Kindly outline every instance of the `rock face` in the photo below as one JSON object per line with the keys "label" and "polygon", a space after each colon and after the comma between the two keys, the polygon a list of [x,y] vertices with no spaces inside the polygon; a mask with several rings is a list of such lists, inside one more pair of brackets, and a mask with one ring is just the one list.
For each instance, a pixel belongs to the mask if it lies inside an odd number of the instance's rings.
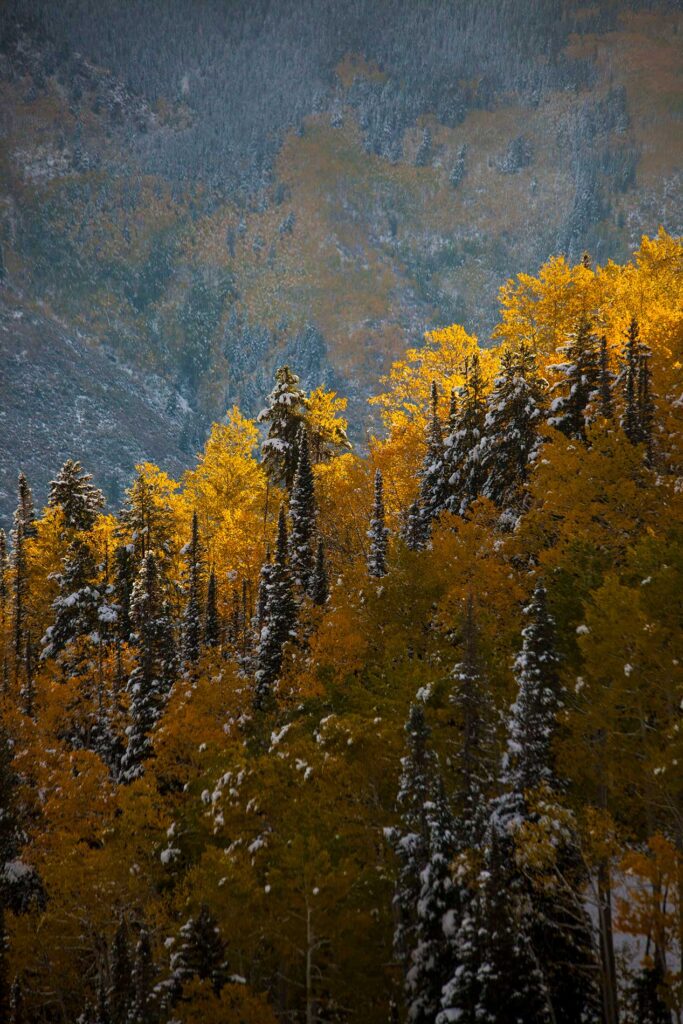
{"label": "rock face", "polygon": [[[459,320],[486,343],[495,324],[495,291],[513,272],[534,271],[551,254],[577,260],[586,248],[596,262],[625,257],[642,233],[680,232],[681,103],[683,18],[674,1],[592,5],[545,0],[499,4],[358,0],[352,4],[239,2],[228,6],[171,0],[162,5],[93,4],[86,0],[8,0],[0,13],[0,280],[6,306],[0,342],[4,382],[24,388],[23,415],[36,425],[35,451],[14,425],[2,442],[3,490],[11,489],[18,461],[32,459],[39,482],[51,477],[62,451],[109,475],[98,481],[114,495],[140,452],[178,466],[200,442],[207,424],[235,400],[252,414],[260,408],[277,364],[289,360],[309,387],[323,381],[350,396],[352,419],[362,423],[365,399],[393,360],[428,328]],[[83,355],[77,385],[52,402],[74,351]],[[25,331],[41,385],[35,386],[16,346]],[[97,425],[100,404],[108,423]]]}
{"label": "rock face", "polygon": [[184,426],[181,415],[170,414],[166,407],[171,390],[161,380],[135,381],[130,371],[117,365],[111,357],[47,315],[23,306],[9,294],[0,305],[0,351],[3,357],[0,390],[0,520],[6,528],[16,502],[16,478],[18,469],[26,471],[38,504],[46,501],[49,479],[69,456],[81,460],[106,490],[111,500],[117,505],[138,461],[157,461],[171,474],[180,472],[189,455],[179,445]]}

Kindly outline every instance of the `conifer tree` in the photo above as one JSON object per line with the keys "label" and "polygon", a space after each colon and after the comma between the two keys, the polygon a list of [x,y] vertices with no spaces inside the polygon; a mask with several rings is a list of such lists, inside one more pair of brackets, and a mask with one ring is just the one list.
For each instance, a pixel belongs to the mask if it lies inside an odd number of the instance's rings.
{"label": "conifer tree", "polygon": [[13,603],[12,613],[13,629],[14,669],[15,681],[19,678],[21,660],[23,656],[26,601],[28,594],[28,584],[25,545],[25,538],[23,520],[15,515],[15,526],[13,532],[13,549],[12,553],[13,583],[12,591]]}
{"label": "conifer tree", "polygon": [[206,904],[202,904],[198,914],[187,921],[180,930],[180,940],[178,946],[171,959],[172,983],[175,1002],[181,996],[183,983],[192,978],[210,981],[214,992],[217,996],[228,980],[225,944],[216,921]]}
{"label": "conifer tree", "polygon": [[408,507],[402,524],[401,535],[407,547],[412,551],[423,550],[429,539],[429,522],[425,519],[419,498],[416,498]]}
{"label": "conifer tree", "polygon": [[287,527],[284,506],[280,507],[275,555],[268,577],[264,623],[261,629],[258,651],[254,703],[257,708],[264,708],[282,666],[283,650],[285,643],[295,636],[296,610],[293,593],[293,583],[288,563],[288,550]]}
{"label": "conifer tree", "polygon": [[24,714],[28,717],[33,718],[35,711],[35,693],[34,670],[34,653],[30,629],[26,635],[24,659],[24,683],[21,691],[22,707]]}
{"label": "conifer tree", "polygon": [[54,622],[47,630],[42,640],[43,648],[42,658],[54,658],[64,652],[66,657],[65,666],[69,664],[68,657],[70,647],[81,638],[94,634],[98,627],[100,609],[103,603],[103,596],[97,580],[98,568],[94,555],[88,542],[77,535],[70,544],[63,562],[63,570],[57,578],[59,593],[52,606],[55,617]]}
{"label": "conifer tree", "polygon": [[483,481],[479,457],[479,445],[484,433],[486,410],[485,385],[479,356],[475,353],[470,360],[466,360],[464,368],[464,383],[461,391],[456,425],[445,441],[445,455],[449,489],[448,508],[455,514],[461,515],[479,495]]}
{"label": "conifer tree", "polygon": [[453,710],[453,724],[457,738],[457,747],[451,759],[456,773],[456,804],[457,816],[455,826],[458,851],[480,844],[486,821],[486,798],[491,784],[493,771],[493,741],[495,734],[495,713],[481,662],[478,631],[475,618],[473,598],[471,592],[467,599],[463,628],[462,657],[452,671],[453,686],[450,699]]}
{"label": "conifer tree", "polygon": [[104,976],[101,974],[98,986],[97,1003],[95,1017],[97,1024],[112,1024],[109,1006],[107,988],[105,982]]}
{"label": "conifer tree", "polygon": [[10,1024],[29,1024],[25,1014],[23,992],[22,986],[19,977],[15,976],[10,993],[10,1014],[9,1018]]}
{"label": "conifer tree", "polygon": [[650,361],[651,357],[651,351],[646,345],[641,345],[638,363],[638,410],[639,432],[641,441],[645,446],[647,463],[652,463],[653,455],[653,432],[655,408],[652,390]]}
{"label": "conifer tree", "polygon": [[453,823],[444,792],[437,757],[428,747],[429,733],[421,705],[413,704],[406,727],[408,751],[402,759],[397,806],[400,817],[400,827],[386,831],[400,862],[394,897],[397,923],[394,939],[395,953],[404,966],[404,986],[408,1020],[417,1024],[433,1024],[441,1003],[441,992],[450,972],[450,953],[444,930],[453,906],[453,885],[450,874],[450,863],[453,851]]}
{"label": "conifer tree", "polygon": [[124,544],[120,544],[115,548],[114,559],[114,571],[113,594],[117,614],[116,623],[116,633],[119,640],[123,643],[128,643],[130,639],[132,628],[130,612],[132,591],[135,579],[135,573],[133,557],[130,547]]}
{"label": "conifer tree", "polygon": [[269,544],[266,549],[266,555],[260,571],[259,581],[256,606],[256,624],[259,635],[265,623],[268,605],[269,585],[272,571],[271,550]]}
{"label": "conifer tree", "polygon": [[552,763],[551,746],[555,731],[557,714],[562,705],[562,698],[559,677],[559,659],[556,648],[554,621],[547,607],[547,594],[543,584],[540,580],[536,585],[531,601],[525,611],[529,621],[522,631],[523,644],[514,665],[517,687],[517,697],[511,708],[508,723],[508,747],[504,764],[503,781],[507,788],[521,795],[544,784],[554,786],[555,778]]}
{"label": "conifer tree", "polygon": [[125,922],[121,919],[114,935],[111,950],[109,971],[110,983],[107,995],[112,1024],[127,1024],[128,1013],[132,1000],[132,991],[131,978],[132,968],[127,928]]}
{"label": "conifer tree", "polygon": [[620,375],[623,393],[623,410],[621,420],[621,425],[627,437],[632,444],[637,444],[641,442],[640,420],[638,408],[638,375],[640,352],[640,334],[638,321],[636,317],[632,317],[627,333],[622,358],[622,369]]}
{"label": "conifer tree", "polygon": [[261,447],[262,462],[270,480],[277,485],[282,485],[291,490],[298,461],[298,441],[300,428],[304,420],[308,400],[299,385],[299,377],[285,365],[277,370],[275,386],[268,398],[266,408],[260,412],[257,418],[259,423],[267,425],[267,436]]}
{"label": "conifer tree", "polygon": [[549,368],[559,374],[559,379],[551,389],[554,396],[550,404],[548,422],[571,438],[585,439],[587,410],[594,396],[600,392],[600,358],[599,343],[590,321],[584,316],[579,321],[575,330],[570,333],[566,344],[559,349],[565,356],[565,362],[554,365]]}
{"label": "conifer tree", "polygon": [[131,999],[127,1017],[128,1024],[151,1024],[154,1016],[153,1005],[154,966],[149,935],[146,929],[142,929],[135,951],[131,980]]}
{"label": "conifer tree", "polygon": [[295,584],[304,592],[308,592],[313,568],[313,555],[312,544],[316,528],[316,506],[313,473],[309,456],[309,448],[306,428],[302,424],[297,440],[297,444],[299,452],[296,470],[289,500],[290,528],[289,545],[291,573]]}
{"label": "conifer tree", "polygon": [[548,995],[529,933],[527,892],[523,880],[515,867],[512,840],[494,825],[489,832],[485,845],[484,868],[479,881],[480,907],[479,929],[476,938],[479,957],[477,976],[479,987],[475,1020],[484,1024],[548,1024],[552,1017]]}
{"label": "conifer tree", "polygon": [[130,724],[127,730],[128,744],[121,762],[121,780],[129,783],[143,773],[143,761],[152,755],[151,734],[165,704],[177,670],[177,662],[172,625],[167,602],[163,599],[160,579],[155,556],[150,552],[145,557],[133,590],[131,605],[131,615],[135,632],[133,636],[138,651],[137,662],[128,682],[130,697]]}
{"label": "conifer tree", "polygon": [[454,907],[454,887],[450,869],[454,846],[453,823],[440,776],[436,774],[432,779],[432,791],[425,805],[427,836],[426,862],[419,875],[419,891],[416,907],[415,933],[405,981],[409,1020],[414,1024],[433,1024],[441,1006],[443,988],[450,976],[452,955],[447,933]]}
{"label": "conifer tree", "polygon": [[217,602],[217,582],[214,568],[212,567],[210,571],[207,589],[206,609],[205,613],[204,634],[205,642],[208,647],[217,647],[220,641],[220,625]]}
{"label": "conifer tree", "polygon": [[201,593],[202,581],[202,561],[197,514],[195,510],[192,517],[191,538],[187,546],[186,601],[182,624],[182,657],[186,668],[195,664],[199,658],[202,637],[201,618],[202,597]]}
{"label": "conifer tree", "polygon": [[23,535],[26,540],[36,535],[37,529],[35,523],[35,513],[33,495],[27,479],[23,471],[20,471],[18,479],[18,502],[16,510],[14,514],[14,529],[16,530],[20,524],[23,529]]}
{"label": "conifer tree", "polygon": [[529,346],[522,343],[516,352],[506,351],[502,359],[501,371],[488,398],[484,437],[479,446],[479,459],[483,477],[482,493],[505,509],[521,511],[523,491],[530,465],[536,458],[541,442],[538,431],[542,416],[546,385],[536,370],[535,356]]}
{"label": "conifer tree", "polygon": [[17,803],[18,779],[13,767],[13,753],[10,738],[4,727],[0,724],[0,1020],[8,1019],[10,1011],[10,986],[7,961],[7,939],[5,916],[13,901],[5,868],[8,864],[16,859],[20,847],[22,835],[18,820]]}
{"label": "conifer tree", "polygon": [[438,389],[434,380],[431,386],[431,415],[427,430],[426,444],[427,448],[420,475],[420,484],[419,503],[422,522],[422,530],[425,542],[429,537],[433,520],[440,514],[447,505],[448,495],[448,485],[445,462],[443,433],[438,413]]}
{"label": "conifer tree", "polygon": [[82,531],[91,529],[97,516],[104,506],[105,502],[102,492],[92,484],[92,475],[85,472],[78,461],[68,459],[61,468],[56,478],[51,482],[48,503],[48,507],[60,507],[63,513],[65,527],[70,530]]}
{"label": "conifer tree", "polygon": [[370,541],[367,563],[367,567],[369,575],[376,578],[381,578],[387,574],[387,547],[389,531],[385,523],[385,512],[383,496],[383,481],[381,472],[378,468],[375,473],[374,488],[374,499],[368,536]]}
{"label": "conifer tree", "polygon": [[614,415],[612,390],[613,386],[613,375],[611,372],[609,362],[609,351],[605,335],[602,335],[599,344],[599,408],[600,416],[607,420],[611,420]]}
{"label": "conifer tree", "polygon": [[324,606],[327,602],[329,595],[329,587],[323,541],[319,535],[316,550],[316,558],[310,585],[309,593],[313,603],[319,606]]}

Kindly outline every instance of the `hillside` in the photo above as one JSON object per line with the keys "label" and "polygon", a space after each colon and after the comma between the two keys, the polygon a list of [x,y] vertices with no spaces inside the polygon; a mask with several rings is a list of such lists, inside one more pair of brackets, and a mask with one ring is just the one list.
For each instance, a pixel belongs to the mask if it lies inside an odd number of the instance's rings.
{"label": "hillside", "polygon": [[[84,334],[127,371],[129,391],[145,406],[150,374],[166,383],[184,412],[186,448],[197,448],[209,423],[237,399],[252,414],[260,407],[278,363],[293,362],[307,387],[324,382],[348,395],[357,439],[368,424],[364,402],[394,358],[427,329],[457,320],[487,341],[495,319],[495,291],[513,271],[535,271],[549,254],[564,253],[575,262],[586,248],[597,262],[626,256],[643,232],[680,231],[682,16],[676,3],[560,5],[546,1],[501,4],[487,17],[478,3],[328,2],[237,4],[228,20],[216,4],[108,4],[106,19],[99,4],[74,0],[59,5],[13,0],[3,8],[0,74],[0,240],[3,278],[10,305],[20,296],[29,317],[45,303],[72,339]],[[72,444],[65,420],[55,405],[40,414],[61,452]],[[133,449],[113,441],[107,458],[117,479],[131,475]],[[3,467],[17,461],[21,422],[10,420]],[[154,454],[171,467],[179,437],[175,424]],[[111,417],[127,433],[127,406],[112,404]],[[50,326],[36,322],[36,343],[49,350]],[[98,465],[97,445],[83,442],[85,464]],[[35,456],[38,484],[48,472]],[[84,379],[79,393],[98,401]]]}

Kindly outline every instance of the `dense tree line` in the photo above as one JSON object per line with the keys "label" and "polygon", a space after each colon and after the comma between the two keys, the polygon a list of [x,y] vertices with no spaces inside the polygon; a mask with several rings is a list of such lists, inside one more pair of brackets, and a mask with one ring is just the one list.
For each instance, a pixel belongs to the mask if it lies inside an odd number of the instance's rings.
{"label": "dense tree line", "polygon": [[36,513],[29,483],[21,473],[11,538],[0,535],[2,693],[0,745],[0,1005],[5,1020],[89,1024],[294,1021],[323,1022],[672,1022],[681,1015],[681,637],[681,245],[662,231],[626,266],[549,261],[537,279],[521,275],[503,290],[497,347],[484,349],[457,324],[431,334],[394,366],[375,400],[385,425],[364,455],[349,450],[343,400],[321,388],[309,393],[289,366],[280,368],[257,425],[234,408],[213,430],[193,469],[177,482],[151,464],[140,465],[120,511],[111,514],[88,472],[71,459],[56,473],[45,510]]}

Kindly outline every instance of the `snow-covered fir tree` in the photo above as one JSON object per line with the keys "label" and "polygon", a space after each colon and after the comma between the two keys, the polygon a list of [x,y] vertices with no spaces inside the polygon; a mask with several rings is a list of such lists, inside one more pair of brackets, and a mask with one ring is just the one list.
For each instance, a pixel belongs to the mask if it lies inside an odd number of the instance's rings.
{"label": "snow-covered fir tree", "polygon": [[448,509],[460,516],[479,495],[482,484],[482,471],[479,460],[479,445],[484,433],[484,425],[486,412],[485,384],[479,356],[475,353],[464,365],[464,382],[460,392],[455,429],[449,424],[450,433],[445,440],[445,455],[449,488]]}
{"label": "snow-covered fir tree", "polygon": [[142,928],[135,950],[131,980],[130,1003],[127,1016],[127,1024],[148,1024],[153,1019],[154,999],[154,986],[155,970],[148,930]]}
{"label": "snow-covered fir tree", "polygon": [[57,476],[51,481],[48,502],[49,507],[58,507],[62,509],[65,527],[70,530],[83,531],[91,529],[105,502],[104,495],[92,482],[92,476],[83,469],[79,461],[68,459],[62,466]]}
{"label": "snow-covered fir tree", "polygon": [[20,692],[21,704],[23,712],[28,718],[33,718],[35,714],[35,681],[34,677],[35,661],[35,655],[31,631],[27,630],[25,639],[24,658],[24,673],[23,684]]}
{"label": "snow-covered fir tree", "polygon": [[150,552],[144,558],[133,591],[131,606],[131,614],[134,630],[133,638],[137,651],[136,664],[127,684],[130,695],[130,724],[127,729],[128,742],[121,764],[121,779],[127,783],[142,774],[144,761],[152,754],[151,734],[164,707],[177,671],[177,659],[171,618],[167,603],[163,598],[162,583],[155,556]]}
{"label": "snow-covered fir tree", "polygon": [[269,544],[266,549],[265,559],[260,570],[256,604],[256,625],[259,635],[265,623],[268,605],[268,601],[270,578],[272,570],[271,550]]}
{"label": "snow-covered fir tree", "polygon": [[327,602],[329,595],[329,587],[325,556],[323,540],[319,535],[317,543],[315,562],[309,590],[309,594],[313,603],[319,606],[324,606]]}
{"label": "snow-covered fir tree", "polygon": [[638,321],[634,316],[630,322],[621,359],[621,371],[619,375],[623,399],[621,425],[631,444],[644,444],[648,461],[652,461],[654,415],[655,409],[652,391],[650,362],[652,350],[640,340],[640,330]]}
{"label": "snow-covered fir tree", "polygon": [[178,942],[171,959],[171,978],[170,985],[173,999],[176,1003],[182,994],[183,983],[194,978],[210,981],[214,992],[218,994],[229,979],[225,944],[217,923],[206,904],[202,904],[198,913],[187,921],[181,928]]}
{"label": "snow-covered fir tree", "polygon": [[18,976],[13,981],[10,993],[10,1007],[9,1024],[28,1024],[28,1020],[25,1011],[25,1007],[21,982]]}
{"label": "snow-covered fir tree", "polygon": [[116,625],[117,638],[123,643],[129,642],[132,629],[130,612],[132,593],[135,580],[135,568],[132,550],[130,546],[123,544],[118,544],[114,553],[114,574],[112,595],[117,614]]}
{"label": "snow-covered fir tree", "polygon": [[416,498],[408,507],[403,519],[401,530],[401,535],[407,547],[412,551],[418,551],[424,549],[429,539],[431,525],[424,516],[419,498]]}
{"label": "snow-covered fir tree", "polygon": [[560,377],[551,389],[552,399],[549,406],[548,422],[571,438],[584,439],[586,431],[587,411],[592,400],[600,391],[600,344],[589,319],[583,316],[568,337],[567,342],[558,350],[564,355],[565,360],[550,367]]}
{"label": "snow-covered fir tree", "polygon": [[453,714],[453,724],[456,737],[456,748],[451,756],[456,779],[456,817],[455,828],[458,839],[458,851],[480,844],[486,821],[486,799],[493,777],[493,754],[495,739],[495,713],[481,660],[478,630],[475,617],[473,596],[470,592],[467,598],[462,633],[462,658],[454,667],[451,676],[453,683],[450,698]]}
{"label": "snow-covered fir tree", "polygon": [[64,653],[65,665],[69,665],[69,648],[81,638],[94,635],[98,629],[100,611],[105,603],[104,594],[98,581],[99,568],[90,544],[77,535],[70,544],[63,562],[63,570],[57,577],[59,593],[53,603],[54,621],[42,638],[43,651],[42,658],[54,658]]}
{"label": "snow-covered fir tree", "polygon": [[405,977],[405,990],[409,1021],[413,1024],[433,1024],[441,1006],[443,988],[451,975],[452,959],[451,945],[447,938],[454,909],[454,887],[451,875],[451,864],[454,846],[453,821],[443,788],[441,777],[438,773],[431,778],[431,791],[424,807],[427,834],[426,859],[419,876],[419,889],[415,913],[414,935]]}
{"label": "snow-covered fir tree", "polygon": [[286,365],[277,369],[275,385],[267,400],[267,406],[258,414],[257,421],[267,426],[267,436],[261,447],[262,462],[269,477],[275,485],[283,485],[289,490],[292,485],[298,461],[298,440],[300,428],[304,420],[307,406],[307,398],[299,383],[299,377]]}
{"label": "snow-covered fir tree", "polygon": [[254,703],[257,708],[264,708],[281,670],[284,644],[297,635],[295,631],[297,612],[293,591],[293,582],[288,562],[288,542],[285,509],[280,507],[275,555],[268,576],[263,624],[261,628],[258,648]]}
{"label": "snow-covered fir tree", "polygon": [[121,920],[116,929],[112,943],[109,960],[109,986],[107,994],[107,998],[112,1024],[127,1024],[128,1011],[132,1001],[132,964],[128,933],[125,921]]}
{"label": "snow-covered fir tree", "polygon": [[538,427],[542,420],[546,383],[538,374],[534,352],[523,342],[516,351],[505,351],[501,361],[501,371],[488,398],[483,439],[479,446],[479,456],[483,479],[482,493],[506,510],[521,511],[524,489],[530,466],[535,460],[541,444]]}
{"label": "snow-covered fir tree", "polygon": [[13,520],[15,531],[20,524],[23,529],[24,538],[27,539],[36,535],[37,530],[35,522],[35,514],[34,501],[31,488],[28,482],[26,475],[20,470],[18,477],[18,501]]}
{"label": "snow-covered fir tree", "polygon": [[183,663],[187,667],[194,665],[199,660],[202,636],[202,606],[203,600],[202,591],[203,561],[199,534],[198,517],[195,510],[192,517],[191,538],[185,549],[187,563],[185,585],[186,599],[182,622],[181,650]]}
{"label": "snow-covered fir tree", "polygon": [[207,589],[206,606],[204,622],[204,637],[207,647],[215,647],[219,645],[220,641],[220,620],[218,611],[217,594],[217,582],[214,568],[212,567],[209,574]]}
{"label": "snow-covered fir tree", "polygon": [[426,452],[420,475],[419,504],[425,541],[430,536],[432,523],[445,508],[448,500],[448,482],[445,461],[443,432],[438,412],[438,391],[436,382],[431,383],[431,413],[427,428],[426,441]]}
{"label": "snow-covered fir tree", "polygon": [[614,375],[611,370],[609,352],[606,336],[603,334],[600,338],[599,344],[598,373],[598,410],[601,417],[607,420],[611,420],[614,414],[613,399]]}
{"label": "snow-covered fir tree", "polygon": [[514,671],[517,688],[517,696],[510,710],[507,727],[508,739],[504,761],[503,782],[507,789],[522,796],[527,791],[537,789],[541,784],[554,785],[555,779],[552,763],[551,745],[556,729],[557,714],[562,706],[562,693],[559,675],[559,657],[556,646],[555,625],[547,605],[547,593],[542,581],[538,580],[530,602],[525,611],[528,621],[522,632],[522,647],[515,660]]}
{"label": "snow-covered fir tree", "polygon": [[377,468],[374,480],[374,497],[369,530],[367,534],[370,542],[367,560],[368,574],[376,578],[381,578],[387,574],[387,550],[389,530],[386,526],[386,520],[383,495],[383,480],[381,472]]}
{"label": "snow-covered fir tree", "polygon": [[306,427],[302,425],[297,438],[298,454],[297,465],[289,500],[290,535],[289,541],[290,568],[295,585],[303,592],[309,592],[313,566],[313,540],[316,530],[316,508],[314,478],[309,453],[309,447]]}

